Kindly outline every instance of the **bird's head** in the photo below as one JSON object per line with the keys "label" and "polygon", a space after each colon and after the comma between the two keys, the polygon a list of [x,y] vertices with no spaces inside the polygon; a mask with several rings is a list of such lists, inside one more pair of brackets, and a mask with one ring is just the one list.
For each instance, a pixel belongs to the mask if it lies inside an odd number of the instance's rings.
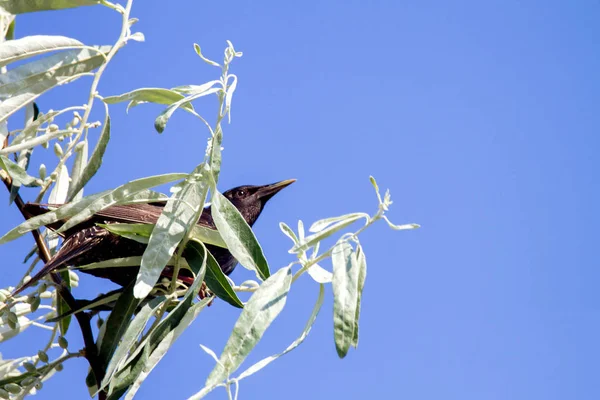
{"label": "bird's head", "polygon": [[286,180],[271,184],[259,186],[247,185],[236,187],[224,192],[224,196],[228,198],[233,205],[238,209],[248,224],[252,226],[262,211],[266,203],[277,193],[282,189],[295,182],[295,178]]}

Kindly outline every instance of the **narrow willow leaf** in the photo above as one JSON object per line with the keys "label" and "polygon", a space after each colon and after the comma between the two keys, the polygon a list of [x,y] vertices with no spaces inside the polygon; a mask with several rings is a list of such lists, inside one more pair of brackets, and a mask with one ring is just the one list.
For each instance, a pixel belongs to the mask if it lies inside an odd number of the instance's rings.
{"label": "narrow willow leaf", "polygon": [[106,328],[99,350],[99,357],[102,364],[102,368],[106,368],[125,332],[130,324],[131,318],[135,310],[141,301],[133,296],[133,286],[131,283],[118,298],[115,305],[106,322]]}
{"label": "narrow willow leaf", "polygon": [[[128,373],[126,377],[122,378],[120,385],[122,393],[130,386],[134,385],[132,396],[143,380],[173,342],[181,332],[172,332],[184,324],[189,324],[201,309],[213,299],[209,296],[192,307],[193,299],[197,296],[206,271],[206,250],[201,243],[192,242],[187,246],[189,266],[196,276],[195,280],[177,306],[151,331],[146,333],[145,338],[140,342],[135,350],[131,351],[127,360],[121,364],[125,367],[116,374]],[[155,354],[154,364],[150,366],[150,354]],[[143,363],[142,368],[137,367],[139,362]],[[120,398],[112,396],[108,398]],[[127,373],[128,368],[132,371]],[[111,388],[115,386],[111,383]]]}
{"label": "narrow willow leaf", "polygon": [[[34,103],[30,103],[26,106],[25,113],[25,122],[24,120],[25,127],[31,125],[39,113],[39,111]],[[33,149],[27,149],[20,152],[16,160],[18,165],[26,171],[29,167],[30,159]],[[12,203],[16,197],[18,193],[20,188],[14,185],[10,189],[10,194],[9,203],[13,204]]]}
{"label": "narrow willow leaf", "polygon": [[214,189],[211,205],[212,216],[216,226],[231,253],[239,262],[243,266],[248,269],[255,271],[260,279],[265,280],[270,276],[269,268],[261,247],[252,230],[235,206],[224,196]]}
{"label": "narrow willow leaf", "polygon": [[266,280],[250,298],[239,317],[220,357],[220,361],[210,374],[205,384],[208,387],[214,386],[224,380],[238,368],[261,338],[266,330],[284,307],[290,287],[292,276],[290,267],[285,267],[278,271]]}
{"label": "narrow willow leaf", "polygon": [[6,41],[0,44],[0,67],[2,67],[16,61],[35,56],[52,51],[77,48],[81,48],[85,45],[77,40],[62,36],[40,35],[25,36],[27,37]]}
{"label": "narrow willow leaf", "polygon": [[363,213],[358,213],[353,216],[343,220],[335,224],[329,226],[321,231],[307,237],[297,245],[293,247],[289,252],[294,253],[305,251],[319,242],[332,235],[340,230],[345,228],[360,219],[364,217]]}
{"label": "narrow willow leaf", "polygon": [[366,278],[367,271],[367,267],[366,258],[363,250],[360,244],[358,244],[355,255],[356,257],[356,264],[359,271],[358,275],[357,290],[357,304],[354,321],[355,323],[353,334],[352,342],[352,346],[356,348],[358,347],[359,331],[359,321],[361,305],[362,298],[362,294]]}
{"label": "narrow willow leaf", "polygon": [[[7,121],[4,121],[0,122],[0,150],[2,150],[4,146],[9,134],[7,125]],[[9,154],[10,153],[5,153],[5,154]],[[3,154],[4,153],[0,153],[1,154]]]}
{"label": "narrow willow leaf", "polygon": [[4,244],[21,236],[26,233],[43,226],[74,215],[84,210],[97,199],[110,192],[111,191],[106,191],[90,196],[84,198],[77,202],[67,204],[53,211],[31,218],[9,231],[4,236],[0,238],[0,244]]}
{"label": "narrow willow leaf", "polygon": [[201,85],[181,85],[183,86],[178,86],[171,89],[171,90],[183,95],[187,95],[195,93],[197,93],[201,87]]}
{"label": "narrow willow leaf", "polygon": [[162,133],[164,130],[169,119],[173,115],[174,111],[181,107],[185,104],[204,96],[219,92],[222,88],[211,88],[215,85],[221,83],[217,80],[214,80],[201,85],[198,87],[197,91],[182,99],[173,103],[162,112],[156,119],[154,124],[156,129],[158,133]]}
{"label": "narrow willow leaf", "polygon": [[107,367],[106,373],[101,385],[100,389],[105,388],[113,377],[119,366],[126,358],[130,350],[135,344],[139,336],[144,330],[148,322],[155,314],[158,309],[165,301],[164,295],[151,300],[141,308],[123,335],[122,340],[110,361]]}
{"label": "narrow willow leaf", "polygon": [[46,114],[41,114],[34,120],[26,125],[24,129],[16,136],[14,138],[11,143],[11,147],[32,139],[36,137],[37,131],[41,126],[43,124],[53,119],[58,113],[57,111],[53,111]]}
{"label": "narrow willow leaf", "polygon": [[225,100],[226,109],[228,116],[228,121],[231,122],[231,105],[233,94],[236,88],[237,84],[237,77],[234,75],[229,75],[234,78],[233,79],[232,83],[228,86],[226,95]]}
{"label": "narrow willow leaf", "polygon": [[97,296],[94,300],[89,301],[85,301],[85,304],[75,309],[71,309],[64,313],[59,313],[56,317],[50,318],[45,321],[48,323],[52,323],[60,321],[64,318],[80,312],[99,307],[105,305],[109,304],[113,304],[119,297],[123,290],[124,289],[117,289],[119,290],[112,291],[108,293]]}
{"label": "narrow willow leaf", "polygon": [[202,54],[200,46],[198,44],[194,43],[194,48],[199,57],[208,64],[213,66],[220,67],[220,66],[218,63],[211,60],[207,58]]}
{"label": "narrow willow leaf", "polygon": [[207,270],[205,277],[205,282],[208,287],[217,297],[238,308],[243,308],[243,304],[232,287],[229,281],[221,269],[218,263],[212,254],[208,251]]}
{"label": "narrow willow leaf", "polygon": [[298,239],[297,237],[291,228],[286,224],[282,222],[280,222],[279,226],[282,232],[287,236],[293,241],[295,245],[298,243]]}
{"label": "narrow willow leaf", "polygon": [[337,352],[340,358],[345,357],[353,340],[358,297],[358,289],[359,269],[356,263],[356,258],[353,252],[351,245],[344,241],[337,243],[334,247],[332,254],[333,274],[332,284],[334,297],[334,337]]}
{"label": "narrow willow leaf", "polygon": [[[142,372],[150,355],[150,349],[147,347],[143,347],[139,353],[137,353],[135,360],[128,364],[128,366],[119,372],[110,383],[108,392],[109,394],[107,400],[120,400],[136,379]],[[97,390],[91,393],[92,398],[97,394]]]}
{"label": "narrow willow leaf", "polygon": [[69,200],[73,200],[89,181],[96,173],[102,164],[102,160],[110,138],[110,117],[108,114],[108,108],[106,108],[106,114],[101,134],[89,160],[78,178],[73,181],[72,190],[70,191]]}
{"label": "narrow willow leaf", "polygon": [[313,233],[319,232],[336,222],[344,221],[349,219],[353,219],[364,218],[369,222],[369,215],[365,213],[353,213],[337,217],[328,218],[317,221],[310,226],[309,231]]}
{"label": "narrow willow leaf", "polygon": [[67,195],[70,182],[69,181],[69,176],[67,167],[64,165],[62,165],[58,173],[56,181],[54,187],[50,193],[49,200],[50,204],[61,204],[65,203]]}
{"label": "narrow willow leaf", "polygon": [[9,146],[5,148],[0,150],[0,155],[6,155],[19,152],[23,150],[30,149],[42,144],[46,143],[55,138],[69,133],[68,131],[62,130],[56,130],[58,131],[53,131],[40,136],[34,137],[29,140],[25,140],[21,143]]}
{"label": "narrow willow leaf", "polygon": [[323,284],[320,285],[318,298],[313,310],[301,335],[281,353],[265,358],[251,366],[238,376],[237,380],[241,380],[257,372],[278,358],[288,353],[297,347],[306,339],[317,317],[323,303],[325,290]]}
{"label": "narrow willow leaf", "polygon": [[73,269],[82,270],[89,270],[103,268],[114,268],[135,266],[139,266],[141,262],[141,256],[135,256],[129,257],[117,258],[94,263],[78,266]]}
{"label": "narrow willow leaf", "polygon": [[141,32],[136,32],[134,33],[127,38],[133,40],[135,41],[142,42],[146,41],[145,40],[145,37],[143,33]]}
{"label": "narrow willow leaf", "polygon": [[[66,204],[57,209],[29,219],[5,234],[0,240],[0,244],[4,244],[17,238],[30,231],[55,222],[68,218],[85,211],[98,200],[110,195],[112,191],[109,190],[82,198],[81,200]],[[155,200],[164,200],[165,195],[147,190],[142,191],[131,193],[121,201],[125,202],[133,202],[138,198],[143,198],[146,203]],[[186,174],[178,174],[182,176],[186,176]]]}
{"label": "narrow willow leaf", "polygon": [[142,383],[182,333],[197,317],[202,310],[205,309],[208,304],[212,299],[210,298],[206,298],[190,307],[175,328],[167,333],[167,334],[156,347],[156,349],[152,352],[144,366],[143,370],[131,386],[125,397],[125,400],[133,399]]}
{"label": "narrow willow leaf", "polygon": [[73,8],[81,6],[93,5],[100,4],[100,1],[96,0],[44,0],[24,1],[4,0],[0,0],[0,8],[11,14],[18,14],[48,10],[56,10],[69,8]]}
{"label": "narrow willow leaf", "polygon": [[53,87],[71,81],[84,73],[92,71],[104,63],[105,55],[111,48],[110,46],[96,47],[97,51],[89,48],[78,50],[70,50],[58,53],[23,65],[11,70],[0,76],[0,98],[6,98],[0,105],[0,121],[6,120],[11,115]]}
{"label": "narrow willow leaf", "polygon": [[[116,96],[105,97],[103,101],[108,104],[114,104],[126,101],[134,102],[132,106],[148,102],[159,104],[170,105],[185,98],[183,95],[173,90],[161,88],[141,88]],[[189,103],[186,103],[180,106],[185,109],[194,110],[193,106]]]}
{"label": "narrow willow leaf", "polygon": [[[71,310],[69,306],[66,302],[61,296],[57,296],[57,310],[58,315],[65,315],[59,322],[59,329],[62,336],[66,336],[71,320],[71,316],[66,314]],[[68,271],[61,271],[60,274],[64,284],[69,291],[71,288],[71,279]]]}
{"label": "narrow willow leaf", "polygon": [[321,284],[330,283],[332,282],[332,273],[319,266],[318,264],[314,264],[308,269],[308,273],[316,282]]}
{"label": "narrow willow leaf", "polygon": [[88,142],[87,138],[86,138],[75,146],[75,157],[72,168],[71,177],[71,184],[69,188],[68,199],[70,201],[77,200],[83,197],[83,191],[78,189],[76,193],[72,192],[76,190],[76,186],[81,180],[82,174],[88,163]]}
{"label": "narrow willow leaf", "polygon": [[37,179],[27,174],[27,172],[20,166],[4,156],[0,156],[0,168],[1,168],[8,172],[13,181],[13,185],[18,186],[22,186],[33,187],[40,186]]}
{"label": "narrow willow leaf", "polygon": [[213,136],[209,144],[209,148],[206,150],[210,150],[210,168],[213,178],[213,182],[217,183],[220,173],[222,157],[221,154],[221,147],[223,135],[220,124],[215,131]]}
{"label": "narrow willow leaf", "polygon": [[420,228],[420,225],[415,223],[400,225],[396,225],[390,222],[386,215],[383,216],[384,219],[390,227],[391,228],[395,230],[404,230],[415,229]]}
{"label": "narrow willow leaf", "polygon": [[[195,169],[184,181],[174,187],[175,191],[167,202],[151,234],[148,245],[142,257],[142,262],[137,275],[134,293],[137,298],[144,298],[152,289],[158,280],[164,267],[185,235],[196,224],[201,213],[208,189],[205,164],[200,164]],[[190,208],[189,204],[196,208]]]}
{"label": "narrow willow leaf", "polygon": [[71,217],[57,232],[63,232],[88,219],[96,213],[117,203],[123,202],[129,198],[134,194],[150,188],[185,178],[189,175],[181,173],[170,173],[172,174],[156,175],[131,181],[114,189],[104,193],[92,202],[87,207]]}

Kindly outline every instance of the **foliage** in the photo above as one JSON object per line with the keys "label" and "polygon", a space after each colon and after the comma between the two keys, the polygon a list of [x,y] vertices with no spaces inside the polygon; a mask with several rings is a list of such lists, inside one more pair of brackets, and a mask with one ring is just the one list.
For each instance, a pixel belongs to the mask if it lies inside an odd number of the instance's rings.
{"label": "foliage", "polygon": [[[52,279],[45,280],[25,295],[12,296],[13,286],[0,290],[0,341],[6,341],[32,326],[48,330],[50,335],[47,344],[36,354],[11,360],[0,360],[0,397],[21,398],[40,389],[43,383],[70,358],[81,357],[84,353],[72,350],[64,336],[69,328],[71,316],[101,305],[114,305],[105,322],[98,317],[99,327],[93,350],[86,344],[85,352],[92,370],[87,381],[91,394],[104,398],[133,398],[143,381],[177,338],[216,296],[243,310],[219,358],[211,349],[201,346],[216,362],[202,389],[191,398],[199,399],[217,387],[224,387],[230,396],[239,383],[302,343],[316,319],[324,299],[324,285],[332,283],[334,298],[334,335],[337,352],[342,359],[358,341],[361,296],[366,277],[366,257],[358,236],[368,227],[382,218],[392,229],[413,229],[417,224],[396,226],[384,215],[392,203],[388,191],[382,198],[375,180],[371,178],[379,202],[376,214],[357,213],[321,220],[312,224],[307,237],[301,220],[296,231],[281,222],[281,231],[293,241],[289,253],[296,255],[296,260],[272,273],[256,238],[237,210],[217,189],[221,163],[221,145],[225,118],[229,118],[238,78],[229,72],[232,61],[242,56],[228,40],[222,63],[209,60],[195,44],[197,55],[207,64],[220,70],[219,78],[202,84],[170,88],[141,88],[119,95],[103,97],[97,92],[98,83],[110,62],[127,43],[145,40],[142,32],[131,32],[136,20],[130,16],[132,0],[128,0],[124,6],[106,1],[85,1],[46,0],[23,2],[0,1],[0,24],[5,41],[0,44],[0,144],[0,175],[10,189],[9,198],[20,208],[20,190],[23,186],[37,188],[36,202],[48,197],[49,203],[67,204],[41,216],[31,218],[0,237],[0,245],[28,233],[41,234],[43,240],[25,258],[31,261],[23,282],[43,257],[43,247],[54,253],[59,245],[58,235],[44,229],[44,225],[69,217],[65,230],[85,220],[95,213],[112,205],[166,199],[166,205],[156,225],[120,224],[108,227],[113,233],[149,244],[142,257],[127,257],[79,267],[90,268],[141,265],[136,281],[128,287],[100,296],[81,308],[74,308]],[[101,167],[112,129],[108,104],[127,102],[127,109],[146,103],[167,105],[154,122],[156,132],[162,133],[175,110],[181,109],[197,117],[211,134],[203,160],[193,171],[140,178],[101,193],[84,196],[85,186]],[[14,40],[15,14],[44,10],[74,7],[81,5],[93,5],[111,8],[122,16],[120,36],[113,45],[89,46],[75,39],[59,36],[30,36]],[[319,294],[311,316],[300,336],[283,352],[266,358],[233,376],[284,306],[294,282],[306,271],[319,285]],[[85,77],[92,78],[87,104],[37,114],[33,101],[54,87]],[[227,247],[243,266],[256,272],[256,280],[237,285],[223,274],[204,243]],[[217,96],[217,121],[212,125],[195,111],[192,101],[207,96]],[[43,164],[36,169],[30,165],[31,153],[52,148],[57,160],[51,171]],[[218,232],[195,226],[209,194]],[[356,231],[342,234],[333,246],[321,253],[320,243],[359,221],[364,223]],[[190,269],[196,278],[188,288],[175,279],[181,267]],[[25,122],[21,128],[9,132],[7,120],[25,109]],[[62,272],[62,280],[73,288],[79,281],[73,269]],[[90,120],[91,110],[100,103],[105,114],[102,122]],[[149,190],[164,183],[173,183],[170,197]],[[161,272],[166,265],[174,266],[173,280],[159,282]],[[197,301],[202,281],[208,285],[208,296]],[[239,291],[254,293],[245,304],[236,296]],[[332,273],[321,266],[330,257],[332,261]],[[89,335],[82,321],[78,320],[84,339]],[[60,128],[59,122],[71,113],[73,117]],[[89,148],[95,134],[97,138],[90,155]]]}

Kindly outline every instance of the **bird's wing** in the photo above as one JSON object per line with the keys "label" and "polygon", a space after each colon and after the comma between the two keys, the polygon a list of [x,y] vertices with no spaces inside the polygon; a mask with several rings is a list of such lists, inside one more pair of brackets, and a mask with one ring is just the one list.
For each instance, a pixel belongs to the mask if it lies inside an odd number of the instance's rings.
{"label": "bird's wing", "polygon": [[92,226],[81,230],[68,237],[64,242],[60,249],[45,266],[28,281],[15,290],[13,296],[36,283],[42,278],[60,267],[68,265],[71,261],[79,257],[86,252],[91,250],[110,234],[107,230],[96,226]]}
{"label": "bird's wing", "polygon": [[[88,221],[92,223],[120,222],[123,223],[140,223],[155,224],[161,214],[166,201],[156,201],[158,202],[120,205],[114,205],[100,211],[93,215]],[[63,204],[48,204],[28,203],[24,205],[24,210],[27,214],[29,218],[44,214],[50,211],[47,207],[57,208]],[[197,224],[214,229],[214,223],[210,212],[210,208],[206,208],[203,212]],[[65,221],[61,220],[47,226],[55,231],[63,225]],[[84,225],[90,225],[89,223]]]}
{"label": "bird's wing", "polygon": [[[153,203],[151,204],[142,203],[138,204],[115,205],[107,208],[96,213],[91,219],[97,222],[104,221],[131,223],[140,223],[155,224],[162,212],[164,204]],[[209,208],[204,210],[198,222],[199,225],[215,229],[215,227]]]}

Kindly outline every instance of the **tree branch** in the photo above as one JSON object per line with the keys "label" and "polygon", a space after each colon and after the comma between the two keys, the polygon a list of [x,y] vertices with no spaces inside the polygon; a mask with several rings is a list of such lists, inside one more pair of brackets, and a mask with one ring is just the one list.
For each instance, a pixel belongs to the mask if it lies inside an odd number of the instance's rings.
{"label": "tree branch", "polygon": [[[98,350],[96,345],[91,327],[89,315],[85,312],[75,313],[75,317],[80,327],[84,342],[85,349],[84,354],[94,374],[98,388],[101,388],[101,383],[104,377],[104,371],[101,365],[98,355]],[[77,309],[76,301],[69,289],[65,284],[58,273],[52,272],[50,276],[52,280],[56,285],[58,294],[65,302],[71,310]],[[52,258],[51,254],[46,244],[39,231],[36,229],[31,231],[37,246],[39,255],[41,260],[46,263]],[[26,221],[29,217],[24,210],[24,202],[18,193],[15,198],[14,202]],[[0,174],[0,177],[10,193],[12,186],[12,179],[6,174]],[[106,392],[102,390],[99,394],[99,400],[106,400]]]}

